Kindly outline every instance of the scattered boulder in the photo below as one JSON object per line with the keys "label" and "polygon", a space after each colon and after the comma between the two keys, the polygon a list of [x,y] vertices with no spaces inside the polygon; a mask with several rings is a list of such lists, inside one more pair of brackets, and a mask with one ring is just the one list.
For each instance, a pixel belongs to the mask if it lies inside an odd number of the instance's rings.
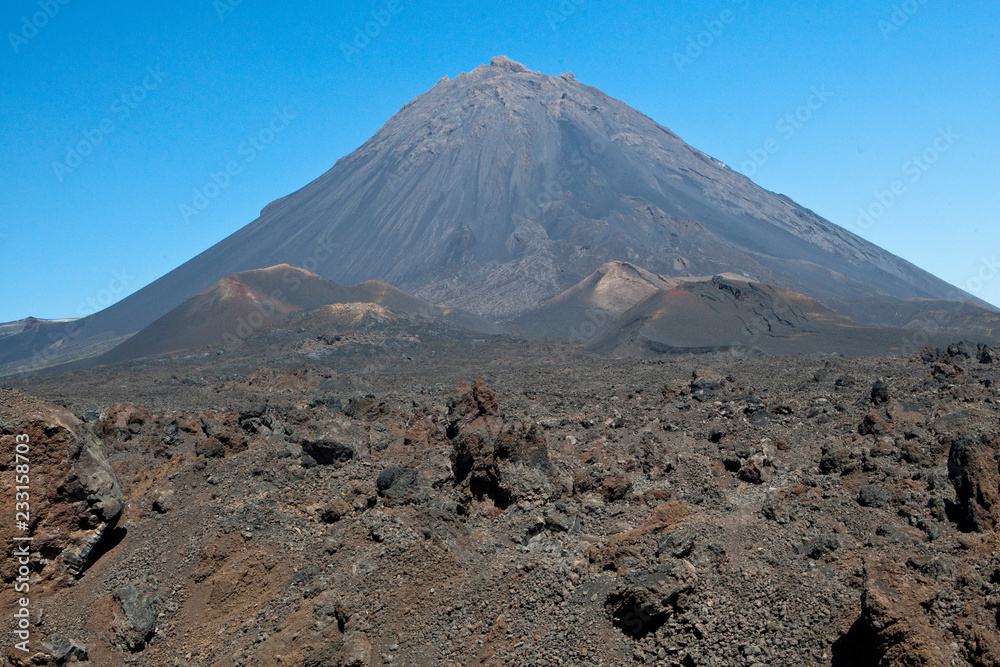
{"label": "scattered boulder", "polygon": [[355,451],[351,446],[341,441],[330,438],[321,437],[314,439],[307,439],[302,442],[303,460],[307,457],[314,463],[325,466],[348,461],[354,457]]}
{"label": "scattered boulder", "polygon": [[632,480],[626,475],[612,475],[603,478],[599,484],[598,491],[604,500],[609,503],[625,499],[632,488]]}
{"label": "scattered boulder", "polygon": [[421,484],[416,470],[399,467],[392,467],[384,470],[378,475],[376,482],[376,488],[379,496],[393,502],[401,504],[419,502],[426,502],[429,498],[429,494],[426,488]]}
{"label": "scattered boulder", "polygon": [[923,363],[930,364],[938,361],[947,356],[946,355],[945,351],[940,348],[933,348],[929,347],[923,349],[920,353],[920,358]]}
{"label": "scattered boulder", "polygon": [[888,403],[890,399],[890,395],[888,387],[883,380],[878,379],[871,388],[870,395],[871,402],[877,406]]}
{"label": "scattered boulder", "polygon": [[221,444],[224,449],[223,455],[227,453],[232,453],[245,450],[247,443],[247,439],[245,434],[235,432],[225,425],[203,414],[200,418],[202,431],[207,438],[213,439]]}
{"label": "scattered boulder", "polygon": [[767,410],[762,409],[751,413],[749,419],[750,423],[757,428],[762,428],[771,422],[771,418]]}
{"label": "scattered boulder", "polygon": [[415,470],[398,467],[394,467],[382,471],[379,475],[376,481],[376,485],[378,494],[383,497],[391,495],[392,489],[404,489],[416,483],[417,477],[417,473]]}
{"label": "scattered boulder", "polygon": [[546,439],[535,425],[521,423],[504,428],[495,394],[478,378],[473,387],[463,382],[459,389],[459,397],[450,404],[448,435],[452,440],[453,449],[451,457],[452,469],[456,485],[464,485],[470,494],[478,500],[490,499],[498,508],[503,509],[522,500],[546,498],[552,494],[549,478],[553,471]]}
{"label": "scattered boulder", "polygon": [[219,440],[214,437],[200,438],[195,447],[195,453],[205,458],[224,458],[226,451],[224,446]]}
{"label": "scattered boulder", "polygon": [[682,612],[687,598],[694,589],[698,579],[697,572],[690,562],[682,560],[669,562],[656,570],[626,576],[622,584],[611,590],[605,601],[605,608],[615,626],[630,637],[641,638],[653,633],[665,624],[672,615]]}
{"label": "scattered boulder", "polygon": [[881,435],[885,430],[885,421],[882,415],[877,410],[868,410],[864,416],[862,421],[857,428],[860,435]]}
{"label": "scattered boulder", "polygon": [[837,535],[831,534],[826,535],[821,535],[807,541],[798,548],[799,552],[811,559],[817,560],[834,552],[840,547],[840,541]]}
{"label": "scattered boulder", "polygon": [[343,646],[338,654],[338,660],[336,664],[346,667],[369,667],[372,663],[372,647],[370,642],[364,634],[356,631],[345,639]]}
{"label": "scattered boulder", "polygon": [[56,664],[60,665],[70,662],[84,662],[88,660],[88,654],[86,645],[75,639],[53,636],[50,643],[43,645]]}
{"label": "scattered boulder", "polygon": [[883,508],[889,503],[890,493],[883,486],[876,484],[871,484],[865,486],[860,489],[858,497],[858,503],[863,506],[874,508]]}
{"label": "scattered boulder", "polygon": [[978,361],[982,364],[992,364],[1000,362],[1000,355],[993,347],[986,345],[980,345],[978,352]]}
{"label": "scattered boulder", "polygon": [[730,430],[727,425],[722,424],[715,427],[709,431],[707,438],[710,442],[718,444],[729,434]]}
{"label": "scattered boulder", "polygon": [[265,404],[255,404],[240,411],[237,422],[240,429],[247,433],[257,435],[268,435],[272,432],[273,422],[268,413],[268,406]]}
{"label": "scattered boulder", "polygon": [[681,527],[667,533],[658,540],[657,551],[662,556],[686,560],[697,566],[708,563],[725,555],[726,549],[721,543],[715,540],[707,540],[694,529]]}
{"label": "scattered boulder", "polygon": [[351,506],[342,498],[336,498],[323,507],[320,512],[320,517],[323,523],[330,524],[338,522],[349,514],[351,510]]}
{"label": "scattered boulder", "polygon": [[373,394],[368,394],[364,396],[353,397],[348,400],[347,406],[343,408],[344,414],[353,419],[369,421],[374,421],[389,412],[388,407],[385,402],[378,400]]}
{"label": "scattered boulder", "polygon": [[967,341],[959,341],[948,346],[947,351],[948,356],[952,358],[960,358],[971,359],[976,354],[971,343]]}
{"label": "scattered boulder", "polygon": [[207,416],[203,415],[200,418],[202,429],[206,436],[211,437],[225,436],[228,432],[228,429],[223,425],[217,421]]}
{"label": "scattered boulder", "polygon": [[153,511],[159,514],[165,514],[175,508],[175,491],[172,489],[168,489],[156,494],[151,507]]}
{"label": "scattered boulder", "polygon": [[773,472],[773,464],[769,457],[761,453],[755,453],[744,461],[739,470],[737,475],[740,480],[753,484],[760,484],[770,479]]}
{"label": "scattered boulder", "polygon": [[839,443],[832,445],[823,445],[821,452],[822,454],[819,464],[819,472],[826,475],[835,474],[846,474],[853,470],[850,450],[845,446]]}
{"label": "scattered boulder", "polygon": [[155,633],[157,614],[150,595],[134,587],[128,586],[116,589],[113,594],[113,598],[118,605],[118,609],[113,625],[118,644],[123,648],[134,653],[142,650]]}
{"label": "scattered boulder", "polygon": [[502,426],[498,399],[493,391],[487,387],[482,378],[477,378],[472,386],[464,382],[459,385],[457,398],[452,400],[449,406],[449,415],[448,438],[454,438],[463,432],[483,431],[498,434]]}
{"label": "scattered boulder", "polygon": [[932,371],[932,376],[936,379],[941,382],[953,380],[957,378],[965,372],[963,368],[953,363],[950,358],[946,358],[934,364]]}
{"label": "scattered boulder", "polygon": [[672,502],[665,502],[654,508],[649,517],[637,528],[614,535],[608,541],[608,546],[614,549],[626,545],[633,544],[646,537],[661,534],[678,526],[688,514],[688,507],[682,503]]}
{"label": "scattered boulder", "polygon": [[682,395],[682,390],[666,383],[661,389],[661,396],[665,402],[670,402],[674,401]]}
{"label": "scattered boulder", "polygon": [[154,421],[148,410],[128,404],[117,404],[107,409],[94,424],[96,435],[103,439],[117,439],[123,441],[129,441],[132,437],[141,433],[144,427]]}
{"label": "scattered boulder", "polygon": [[955,516],[959,529],[966,532],[994,530],[1000,523],[1000,443],[1000,439],[990,440],[963,435],[951,439],[948,460],[948,474],[956,492],[956,509]]}
{"label": "scattered boulder", "polygon": [[496,479],[497,498],[506,498],[513,502],[520,502],[526,500],[543,500],[551,496],[553,492],[550,480],[553,470],[548,453],[547,441],[536,426],[521,423],[508,428],[499,436],[493,454],[493,463],[488,465],[496,473],[487,473],[486,477],[479,480],[487,489],[492,486],[492,478]]}
{"label": "scattered boulder", "polygon": [[691,391],[713,391],[718,390],[726,386],[728,380],[716,371],[709,369],[702,368],[693,371],[690,385]]}

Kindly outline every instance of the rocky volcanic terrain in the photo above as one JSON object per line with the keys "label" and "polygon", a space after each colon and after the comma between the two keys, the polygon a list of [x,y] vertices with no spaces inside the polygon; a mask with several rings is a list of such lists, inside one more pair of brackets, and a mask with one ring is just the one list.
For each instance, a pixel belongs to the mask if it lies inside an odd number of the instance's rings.
{"label": "rocky volcanic terrain", "polygon": [[13,442],[18,433],[30,435],[32,464],[31,654],[13,649],[16,564],[2,559],[3,664],[24,665],[396,665],[925,665],[1000,666],[1000,497],[998,356],[991,348],[964,343],[911,356],[847,359],[835,356],[760,357],[725,354],[613,360],[562,343],[459,333],[428,323],[401,322],[375,305],[347,304],[290,316],[283,328],[262,330],[208,353],[169,356],[70,373],[7,380],[0,395],[2,538],[9,545],[13,527]]}
{"label": "rocky volcanic terrain", "polygon": [[[83,320],[25,320],[0,326],[0,372],[49,371],[6,378],[0,393],[0,536],[12,551],[0,561],[0,663],[20,667],[74,664],[188,667],[431,665],[1000,666],[1000,443],[998,351],[959,339],[997,340],[998,311],[777,194],[765,191],[634,109],[567,75],[547,76],[500,56],[453,80],[446,78],[406,106],[366,143],[311,184],[267,206],[256,221],[116,305]],[[30,556],[19,559],[17,538],[31,535]],[[14,521],[30,505],[26,528]]]}
{"label": "rocky volcanic terrain", "polygon": [[270,204],[246,227],[121,302],[84,319],[0,323],[0,469],[0,536],[11,551],[0,562],[0,664],[20,667],[74,664],[186,667],[512,665],[819,666],[1000,667],[1000,356],[993,347],[960,339],[998,340],[1000,312],[729,169],[636,110],[565,74],[554,78],[500,57],[452,80],[446,78],[401,109],[371,139],[311,184]]}

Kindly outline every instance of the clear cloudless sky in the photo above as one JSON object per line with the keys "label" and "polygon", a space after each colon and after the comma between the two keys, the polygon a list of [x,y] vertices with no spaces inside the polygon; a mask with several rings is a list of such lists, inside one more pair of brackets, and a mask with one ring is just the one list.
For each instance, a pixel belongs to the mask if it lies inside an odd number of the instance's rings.
{"label": "clear cloudless sky", "polygon": [[[548,74],[572,71],[578,79],[628,103],[679,134],[687,142],[820,214],[986,300],[1000,305],[1000,219],[1000,9],[995,0],[840,0],[677,0],[623,3],[544,0],[479,3],[393,0],[391,20],[361,50],[351,43],[388,1],[175,0],[169,3],[96,3],[79,0],[7,0],[0,11],[0,248],[0,321],[77,316],[129,295],[255,219],[264,205],[305,185],[363,143],[406,103],[446,75],[453,77],[501,54]],[[245,164],[203,211],[186,221],[179,211],[231,159]],[[270,122],[276,109],[294,117],[248,162],[240,146]],[[97,145],[86,157],[68,155],[89,133]]]}

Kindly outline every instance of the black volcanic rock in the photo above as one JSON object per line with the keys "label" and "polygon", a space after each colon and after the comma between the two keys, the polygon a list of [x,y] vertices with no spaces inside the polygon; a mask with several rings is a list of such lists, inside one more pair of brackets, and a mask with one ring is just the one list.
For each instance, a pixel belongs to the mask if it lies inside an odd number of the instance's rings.
{"label": "black volcanic rock", "polygon": [[890,393],[888,387],[883,380],[879,379],[874,384],[871,389],[870,396],[872,403],[879,405],[889,402],[890,398]]}
{"label": "black volcanic rock", "polygon": [[355,452],[348,444],[335,440],[327,438],[304,440],[302,446],[303,454],[311,457],[314,461],[320,465],[330,465],[336,463],[341,463],[349,460],[354,457]]}

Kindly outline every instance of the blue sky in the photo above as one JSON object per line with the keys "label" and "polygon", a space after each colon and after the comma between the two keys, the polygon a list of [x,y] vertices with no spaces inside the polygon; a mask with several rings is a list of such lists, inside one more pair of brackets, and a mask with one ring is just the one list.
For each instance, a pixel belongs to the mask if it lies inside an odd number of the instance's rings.
{"label": "blue sky", "polygon": [[[488,3],[445,3],[414,0],[274,3],[261,0],[178,0],[172,3],[90,3],[79,0],[9,0],[0,11],[0,105],[1,110],[0,321],[82,315],[125,297],[253,220],[264,205],[305,185],[369,138],[394,112],[446,74],[453,77],[501,53],[549,75],[567,71],[644,112],[696,147],[866,238],[988,301],[1000,304],[1000,223],[1000,166],[1000,16],[994,0],[863,0],[840,2],[736,0],[600,3],[589,0]],[[351,43],[374,16],[386,23],[362,49]],[[205,187],[214,196],[197,216],[180,213]],[[239,173],[223,174],[229,162],[237,162]]]}

